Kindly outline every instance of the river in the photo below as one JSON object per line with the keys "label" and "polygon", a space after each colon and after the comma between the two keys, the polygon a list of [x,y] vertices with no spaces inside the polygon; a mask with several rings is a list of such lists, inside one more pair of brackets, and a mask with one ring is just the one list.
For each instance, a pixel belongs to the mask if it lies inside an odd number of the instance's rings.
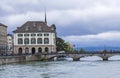
{"label": "river", "polygon": [[120,57],[114,57],[109,60],[111,61],[102,61],[100,58],[96,57],[89,57],[81,59],[81,61],[73,61],[70,59],[68,59],[63,61],[59,61],[43,62],[38,62],[40,61],[34,62],[27,62],[10,64],[4,65],[0,65],[0,78],[120,78]]}

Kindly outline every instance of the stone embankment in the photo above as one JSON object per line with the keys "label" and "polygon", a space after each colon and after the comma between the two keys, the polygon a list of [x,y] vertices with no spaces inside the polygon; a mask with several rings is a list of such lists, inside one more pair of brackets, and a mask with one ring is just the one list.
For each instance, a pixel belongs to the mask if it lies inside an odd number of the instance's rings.
{"label": "stone embankment", "polygon": [[15,63],[22,62],[33,61],[37,61],[41,60],[41,56],[31,55],[26,55],[28,56],[24,55],[20,55],[22,56],[0,56],[0,64],[4,64]]}

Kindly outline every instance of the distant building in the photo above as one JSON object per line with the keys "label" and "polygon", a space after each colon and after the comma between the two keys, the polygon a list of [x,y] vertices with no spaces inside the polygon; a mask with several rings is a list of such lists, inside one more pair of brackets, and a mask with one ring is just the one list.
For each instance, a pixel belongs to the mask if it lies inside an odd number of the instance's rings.
{"label": "distant building", "polygon": [[0,54],[5,54],[7,50],[7,26],[2,24],[1,22],[0,25]]}
{"label": "distant building", "polygon": [[54,24],[50,26],[47,25],[46,19],[45,18],[45,22],[41,21],[29,21],[24,24],[16,29],[16,30],[13,31],[14,35],[14,52],[15,54],[30,53],[34,54],[37,53],[52,52],[56,52],[56,28]]}
{"label": "distant building", "polygon": [[7,49],[8,53],[12,53],[13,51],[13,36],[11,34],[7,34]]}

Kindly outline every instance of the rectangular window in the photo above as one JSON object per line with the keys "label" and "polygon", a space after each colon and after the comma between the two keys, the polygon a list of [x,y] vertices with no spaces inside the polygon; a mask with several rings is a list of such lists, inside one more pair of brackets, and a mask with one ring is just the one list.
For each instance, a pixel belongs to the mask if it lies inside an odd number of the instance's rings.
{"label": "rectangular window", "polygon": [[47,33],[45,34],[43,35],[45,36],[49,36],[49,34]]}
{"label": "rectangular window", "polygon": [[48,38],[44,38],[44,44],[49,44],[49,39]]}
{"label": "rectangular window", "polygon": [[11,44],[11,42],[8,43]]}
{"label": "rectangular window", "polygon": [[37,44],[42,44],[42,38],[38,38],[37,40]]}
{"label": "rectangular window", "polygon": [[25,38],[24,40],[24,44],[29,44],[29,38]]}
{"label": "rectangular window", "polygon": [[22,38],[18,38],[18,44],[23,44],[23,39]]}
{"label": "rectangular window", "polygon": [[18,37],[22,37],[24,35],[22,34],[18,34]]}
{"label": "rectangular window", "polygon": [[31,34],[31,36],[36,36],[36,34]]}
{"label": "rectangular window", "polygon": [[35,38],[31,38],[31,44],[36,44],[36,39]]}
{"label": "rectangular window", "polygon": [[41,36],[43,35],[39,33],[38,35],[37,33],[37,36]]}
{"label": "rectangular window", "polygon": [[24,34],[24,36],[29,36],[29,34]]}

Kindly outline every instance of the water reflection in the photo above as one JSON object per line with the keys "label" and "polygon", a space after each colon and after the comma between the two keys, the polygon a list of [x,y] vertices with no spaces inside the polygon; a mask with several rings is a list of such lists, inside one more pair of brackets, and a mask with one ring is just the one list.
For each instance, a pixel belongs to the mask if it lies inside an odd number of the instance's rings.
{"label": "water reflection", "polygon": [[50,78],[49,74],[47,73],[45,73],[40,75],[44,78]]}

